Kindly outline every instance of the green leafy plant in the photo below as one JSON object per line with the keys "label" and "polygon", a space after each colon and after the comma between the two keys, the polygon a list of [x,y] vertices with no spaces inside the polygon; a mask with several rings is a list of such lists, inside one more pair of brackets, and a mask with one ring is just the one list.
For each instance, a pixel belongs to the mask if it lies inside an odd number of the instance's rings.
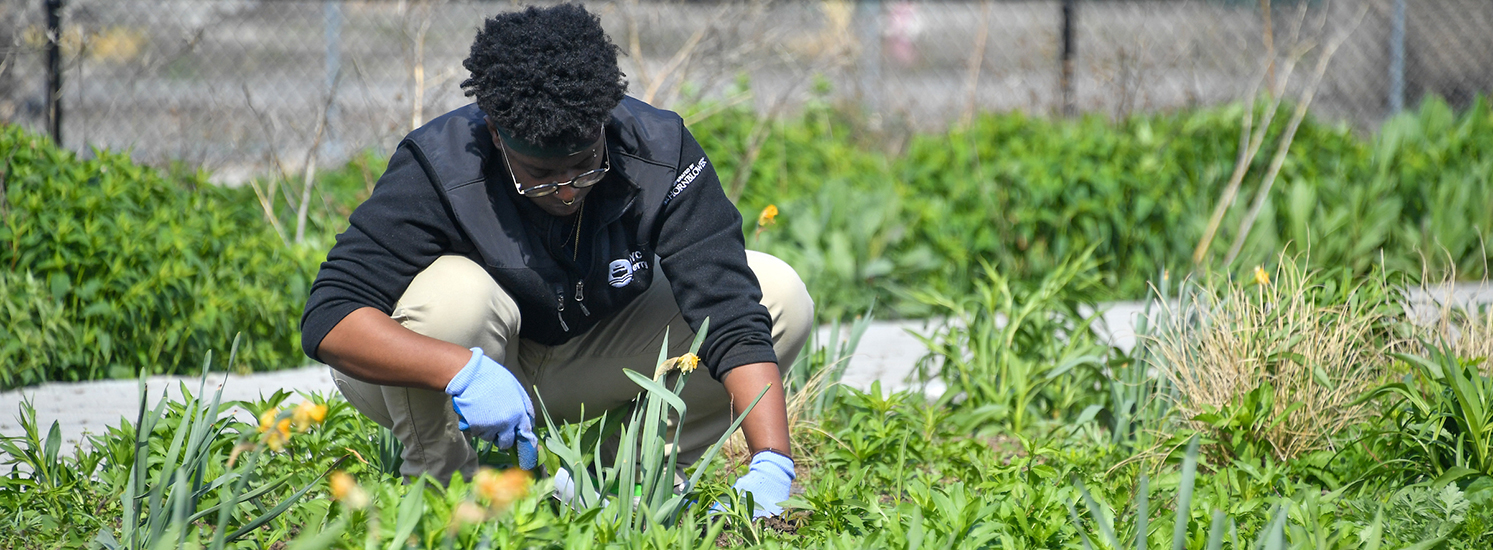
{"label": "green leafy plant", "polygon": [[[110,529],[101,530],[94,542],[110,550],[181,547],[191,538],[199,520],[215,518],[216,522],[209,548],[219,549],[259,528],[284,512],[317,484],[313,481],[269,509],[263,509],[230,531],[239,504],[253,501],[287,483],[293,474],[282,475],[250,489],[248,485],[260,479],[256,467],[264,454],[260,443],[248,443],[251,433],[241,433],[233,455],[224,458],[221,445],[216,445],[227,424],[220,419],[221,385],[209,401],[200,401],[184,388],[186,418],[176,426],[164,456],[153,456],[152,436],[169,402],[163,398],[154,409],[148,409],[145,377],[139,380],[140,410],[135,432],[134,459],[121,501],[124,519],[119,538],[113,536]],[[267,441],[277,437],[289,438],[290,410],[270,418]],[[210,353],[205,357],[199,395],[206,386],[211,357]],[[247,461],[234,469],[237,454],[247,444]],[[216,492],[215,502],[204,503],[205,497]]]}
{"label": "green leafy plant", "polygon": [[0,126],[5,215],[0,220],[0,264],[5,265],[3,309],[17,316],[5,324],[6,341],[0,348],[0,383],[7,387],[46,380],[70,381],[132,376],[142,369],[152,373],[178,373],[190,370],[192,360],[241,331],[248,339],[242,358],[256,369],[282,368],[299,364],[297,319],[318,259],[311,250],[286,248],[267,228],[246,190],[221,188],[207,183],[204,173],[174,181],[156,170],[135,164],[124,154],[99,151],[87,161],[15,126]]}
{"label": "green leafy plant", "polygon": [[[628,370],[625,374],[643,390],[624,423],[609,425],[607,417],[627,413],[609,412],[594,426],[602,430],[564,430],[557,426],[541,402],[540,407],[548,428],[544,447],[557,458],[575,484],[572,506],[583,514],[638,532],[649,526],[673,525],[695,496],[694,491],[710,463],[746,416],[746,412],[738,416],[718,441],[704,452],[694,473],[675,488],[678,469],[677,441],[688,408],[679,396],[698,360],[696,355],[709,325],[708,320],[703,323],[687,355],[671,362],[667,356],[668,346],[666,333],[654,377],[650,377]],[[616,430],[616,452],[610,464],[606,464],[602,447],[610,433]],[[671,414],[674,419],[675,431],[671,439],[667,430]],[[765,393],[765,389],[745,410],[750,411]],[[666,377],[674,377],[673,389],[668,389]],[[750,517],[749,501],[745,514]]]}
{"label": "green leafy plant", "polygon": [[98,353],[98,342],[87,345],[65,310],[63,303],[53,295],[43,280],[36,277],[30,272],[2,271],[0,275],[0,312],[8,321],[0,329],[0,365],[0,387],[14,387],[41,383],[50,380],[57,372],[80,371],[86,369],[89,362],[102,360]]}
{"label": "green leafy plant", "polygon": [[[783,209],[783,225],[763,234],[759,246],[815,277],[809,284],[814,295],[847,297],[852,311],[874,296],[895,315],[924,316],[927,307],[898,290],[929,288],[947,294],[970,293],[981,276],[980,261],[989,261],[1014,281],[1038,281],[1067,257],[1092,246],[1103,263],[1101,275],[1120,297],[1144,298],[1148,278],[1161,271],[1185,272],[1216,200],[1234,168],[1243,104],[1109,121],[1101,117],[1055,120],[1018,113],[984,113],[967,126],[910,135],[889,135],[869,129],[865,121],[825,103],[808,107],[802,116],[771,123],[766,145],[750,156],[750,133],[760,126],[749,107],[727,108],[706,104],[698,110],[713,113],[691,125],[726,182],[748,173],[739,204],[748,220],[769,203]],[[1418,108],[1391,119],[1379,134],[1365,140],[1344,127],[1308,120],[1299,127],[1271,197],[1233,266],[1220,266],[1210,257],[1204,267],[1233,270],[1267,263],[1289,247],[1310,248],[1312,267],[1340,267],[1363,277],[1382,267],[1409,272],[1429,261],[1436,270],[1455,265],[1465,277],[1481,277],[1489,254],[1485,245],[1493,236],[1489,204],[1493,149],[1486,137],[1493,128],[1486,98],[1457,114],[1438,99],[1430,98]],[[1262,134],[1266,151],[1275,147],[1286,124],[1281,120]],[[1223,227],[1236,228],[1247,204],[1226,210]],[[1269,156],[1258,156],[1250,173],[1264,172]],[[1448,253],[1423,260],[1425,250]],[[891,150],[869,144],[901,144]],[[1259,181],[1244,181],[1245,193]]]}
{"label": "green leafy plant", "polygon": [[[1367,524],[1343,519],[1343,504],[1352,509],[1351,504],[1340,501],[1340,492],[1327,493],[1309,488],[1293,499],[1281,498],[1269,511],[1267,523],[1258,530],[1252,544],[1241,545],[1238,522],[1223,509],[1214,508],[1206,530],[1192,516],[1191,510],[1198,471],[1199,436],[1192,436],[1183,461],[1169,539],[1163,535],[1169,531],[1152,527],[1151,506],[1152,496],[1147,476],[1141,475],[1136,491],[1129,521],[1121,521],[1118,511],[1098,499],[1081,482],[1075,481],[1088,514],[1088,523],[1098,534],[1091,538],[1073,502],[1069,503],[1070,518],[1078,529],[1085,550],[1097,548],[1144,550],[1154,543],[1177,550],[1200,547],[1210,550],[1220,550],[1227,541],[1231,548],[1251,548],[1263,550],[1283,550],[1287,548],[1339,549],[1381,548],[1386,524],[1382,510]],[[1424,533],[1408,538],[1406,548],[1421,550],[1435,547],[1446,540],[1449,529],[1442,527],[1438,533]],[[1465,510],[1466,501],[1457,493],[1449,498],[1453,509]],[[1451,514],[1447,519],[1453,528],[1463,519]]]}
{"label": "green leafy plant", "polygon": [[933,292],[919,293],[919,297],[948,319],[930,336],[919,336],[930,352],[918,363],[918,374],[925,382],[936,378],[948,386],[940,402],[974,408],[985,407],[1019,433],[1028,426],[1028,417],[1041,411],[1042,405],[1059,410],[1074,403],[1047,389],[1080,366],[1103,366],[1106,349],[1097,343],[1088,318],[1080,313],[1079,306],[1096,304],[1100,286],[1096,264],[1091,250],[1067,260],[1030,290],[1014,283],[988,263],[984,265],[985,279],[977,283],[974,295],[957,298]]}
{"label": "green leafy plant", "polygon": [[1443,481],[1451,481],[1471,475],[1493,476],[1493,380],[1479,369],[1480,360],[1463,360],[1450,353],[1449,344],[1442,341],[1435,344],[1423,343],[1427,356],[1398,353],[1393,355],[1413,369],[1406,380],[1383,385],[1367,396],[1365,400],[1383,397],[1394,398],[1393,406],[1386,413],[1397,430],[1389,436],[1413,452],[1406,454],[1407,461],[1417,470],[1428,468]]}
{"label": "green leafy plant", "polygon": [[10,534],[24,546],[41,546],[44,540],[59,538],[74,546],[86,544],[69,526],[95,526],[100,522],[90,514],[90,510],[110,510],[109,506],[90,492],[91,476],[100,470],[102,455],[95,453],[80,453],[71,461],[62,452],[63,442],[59,424],[54,421],[43,437],[37,422],[35,408],[27,401],[22,403],[19,419],[21,435],[13,437],[0,437],[0,456],[5,457],[1,463],[12,467],[9,475],[0,479],[0,491],[21,497],[5,503],[15,512],[10,519]]}
{"label": "green leafy plant", "polygon": [[1472,516],[1473,504],[1455,484],[1418,484],[1394,492],[1383,502],[1372,499],[1353,500],[1347,503],[1346,515],[1362,523],[1372,516],[1379,529],[1373,534],[1385,543],[1418,548],[1431,548],[1443,544],[1460,530]]}
{"label": "green leafy plant", "polygon": [[[1117,354],[1099,374],[1100,385],[1108,392],[1106,403],[1089,405],[1079,416],[1078,424],[1089,418],[1102,417],[1110,430],[1111,442],[1127,450],[1149,448],[1170,418],[1178,396],[1169,378],[1163,372],[1158,344],[1163,338],[1163,331],[1173,324],[1168,316],[1169,303],[1173,300],[1170,277],[1163,273],[1153,295],[1146,301],[1143,309],[1133,321],[1135,344],[1127,354]],[[1186,299],[1187,293],[1179,293],[1178,299]],[[1182,303],[1179,308],[1185,310],[1190,306]]]}

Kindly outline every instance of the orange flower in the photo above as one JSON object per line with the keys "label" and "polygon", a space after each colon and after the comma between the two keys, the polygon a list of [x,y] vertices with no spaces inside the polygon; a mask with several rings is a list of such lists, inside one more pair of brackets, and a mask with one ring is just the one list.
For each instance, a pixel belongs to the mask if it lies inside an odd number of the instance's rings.
{"label": "orange flower", "polygon": [[263,434],[262,441],[273,451],[281,451],[291,434],[291,418],[279,418],[281,411],[277,408],[273,408],[264,412],[259,419],[258,433]]}
{"label": "orange flower", "polygon": [[357,482],[352,476],[342,471],[336,471],[331,474],[329,483],[332,499],[342,502],[348,507],[359,509],[366,507],[370,501],[369,495]]}
{"label": "orange flower", "polygon": [[1270,285],[1270,280],[1269,273],[1259,266],[1258,265],[1254,271],[1254,280],[1257,285]]}
{"label": "orange flower", "polygon": [[770,204],[762,210],[757,220],[757,224],[759,228],[774,224],[775,222],[775,218],[779,212],[777,206]]}
{"label": "orange flower", "polygon": [[316,404],[308,400],[300,403],[294,411],[292,416],[297,432],[303,432],[313,425],[320,425],[325,419],[327,408],[325,404]]}
{"label": "orange flower", "polygon": [[514,502],[527,496],[531,481],[530,472],[516,468],[511,468],[500,473],[490,468],[482,468],[474,477],[472,482],[475,492],[479,498],[488,502],[489,509],[495,512],[501,512],[510,507]]}

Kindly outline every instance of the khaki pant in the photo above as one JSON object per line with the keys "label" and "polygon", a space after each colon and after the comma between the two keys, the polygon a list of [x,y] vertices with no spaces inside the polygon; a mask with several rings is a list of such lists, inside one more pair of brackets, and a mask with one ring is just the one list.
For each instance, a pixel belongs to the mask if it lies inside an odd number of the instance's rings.
{"label": "khaki pant", "polygon": [[[392,318],[415,332],[466,347],[481,347],[487,355],[505,366],[529,392],[535,406],[537,427],[543,423],[542,403],[556,423],[581,421],[582,405],[590,417],[629,403],[640,391],[639,387],[624,375],[623,368],[652,375],[667,329],[671,358],[687,352],[695,336],[681,314],[667,280],[657,271],[652,286],[624,309],[562,346],[545,346],[518,337],[521,321],[516,303],[479,265],[461,256],[443,256],[417,275],[396,305]],[[331,371],[338,389],[355,408],[392,432],[404,444],[402,474],[410,477],[428,473],[445,481],[456,471],[470,479],[477,466],[477,454],[461,431],[449,397],[445,392],[371,384]],[[769,310],[773,322],[772,337],[780,369],[790,367],[806,340],[813,323],[813,304],[800,278],[787,263],[767,254],[747,250],[747,259],[763,290],[762,304]],[[690,464],[723,434],[732,421],[730,399],[724,387],[702,369],[691,376],[682,395],[688,410],[679,443],[681,464]]]}

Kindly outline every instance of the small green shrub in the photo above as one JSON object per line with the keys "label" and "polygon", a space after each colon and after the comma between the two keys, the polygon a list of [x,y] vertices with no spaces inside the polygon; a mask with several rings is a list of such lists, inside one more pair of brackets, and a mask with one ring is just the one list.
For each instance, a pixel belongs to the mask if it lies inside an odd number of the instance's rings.
{"label": "small green shrub", "polygon": [[[1242,105],[1134,116],[1117,122],[1093,115],[1075,120],[1032,117],[1018,112],[982,114],[967,126],[905,136],[878,134],[864,121],[817,101],[801,115],[769,124],[766,142],[751,156],[751,133],[760,125],[749,107],[720,110],[706,104],[697,111],[712,114],[690,125],[726,183],[745,177],[738,205],[748,221],[770,203],[780,208],[778,223],[753,240],[754,227],[748,222],[748,245],[785,258],[805,275],[812,294],[834,298],[820,307],[838,315],[858,311],[875,298],[897,316],[920,316],[929,311],[904,290],[916,289],[955,294],[972,292],[988,261],[1014,281],[1038,281],[1070,255],[1094,246],[1104,280],[1121,298],[1145,298],[1148,280],[1165,271],[1190,272],[1191,256],[1236,162]],[[1460,114],[1432,97],[1419,108],[1389,120],[1379,134],[1366,140],[1345,127],[1309,120],[1299,128],[1274,190],[1233,266],[1217,266],[1251,201],[1239,199],[1227,212],[1206,267],[1243,272],[1270,261],[1290,246],[1310,251],[1312,267],[1344,267],[1361,277],[1378,265],[1402,271],[1455,267],[1463,277],[1481,278],[1488,256],[1485,243],[1493,239],[1493,120],[1493,109],[1482,99]],[[1251,198],[1271,158],[1257,155],[1240,196]],[[1285,120],[1271,127],[1262,150],[1274,150]],[[883,150],[881,143],[901,143],[896,150]]]}
{"label": "small green shrub", "polygon": [[931,292],[916,294],[946,320],[928,336],[918,336],[930,352],[918,362],[918,375],[925,383],[936,379],[948,385],[939,403],[988,411],[991,419],[1007,422],[1018,434],[1028,427],[1030,418],[1056,417],[1079,404],[1073,385],[1061,383],[1082,372],[1101,369],[1110,350],[1098,342],[1082,307],[1092,312],[1103,293],[1097,264],[1090,249],[1067,259],[1037,284],[1014,281],[990,265],[984,264],[985,278],[976,282],[975,292],[960,297]]}
{"label": "small green shrub", "polygon": [[181,373],[216,343],[228,341],[240,330],[246,338],[240,357],[248,368],[264,371],[302,364],[297,325],[306,292],[322,251],[288,247],[271,232],[248,189],[225,189],[207,183],[202,174],[174,180],[153,169],[133,164],[126,155],[96,150],[96,158],[82,159],[14,126],[0,127],[0,168],[5,186],[3,223],[0,227],[0,264],[6,267],[2,309],[11,314],[4,329],[10,337],[0,349],[0,385],[6,387],[48,380],[70,381],[129,376],[142,370],[152,373]]}
{"label": "small green shrub", "polygon": [[86,371],[90,364],[101,364],[105,358],[98,342],[85,343],[65,311],[63,303],[31,272],[0,271],[0,313],[7,321],[0,328],[0,377],[0,386],[5,388],[42,383],[49,380],[49,375],[59,371]]}

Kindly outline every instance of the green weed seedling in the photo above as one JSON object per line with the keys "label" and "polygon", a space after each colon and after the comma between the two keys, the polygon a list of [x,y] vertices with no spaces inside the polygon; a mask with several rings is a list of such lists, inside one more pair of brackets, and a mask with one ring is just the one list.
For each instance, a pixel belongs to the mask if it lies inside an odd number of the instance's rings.
{"label": "green weed seedling", "polygon": [[1386,384],[1364,397],[1364,401],[1385,397],[1395,397],[1399,404],[1390,410],[1389,416],[1398,431],[1393,434],[1432,462],[1419,467],[1429,467],[1439,483],[1446,483],[1473,476],[1493,476],[1493,379],[1479,369],[1480,360],[1462,360],[1453,355],[1449,344],[1444,341],[1433,344],[1422,341],[1427,357],[1398,353],[1392,355],[1414,369],[1405,381]]}
{"label": "green weed seedling", "polygon": [[[247,453],[247,460],[235,469],[221,453],[223,446],[214,444],[224,435],[225,423],[220,420],[222,383],[208,402],[195,397],[204,393],[211,363],[210,352],[204,359],[201,381],[196,395],[183,389],[186,415],[176,426],[164,456],[155,456],[154,433],[164,415],[168,402],[164,396],[154,409],[148,409],[145,376],[139,378],[140,411],[135,424],[134,459],[121,501],[123,509],[122,537],[116,539],[109,528],[100,531],[94,542],[108,550],[133,550],[183,547],[193,535],[200,520],[216,518],[212,541],[206,547],[212,550],[220,550],[279,516],[320,482],[321,476],[272,507],[229,530],[239,503],[253,501],[282,487],[293,474],[287,474],[249,489],[251,483],[260,481],[257,467],[263,453],[257,447]],[[239,342],[235,339],[228,364],[233,365]],[[207,496],[214,493],[218,496],[214,504]],[[215,478],[209,479],[211,473],[222,473]],[[287,410],[277,422],[290,414]],[[239,436],[241,443],[249,434]]]}
{"label": "green weed seedling", "polygon": [[[725,442],[740,425],[747,413],[740,414],[717,442],[706,450],[694,472],[675,493],[678,459],[675,447],[688,409],[680,396],[691,373],[686,371],[676,374],[672,390],[663,385],[670,374],[663,369],[668,360],[668,333],[660,352],[656,379],[628,370],[625,374],[644,390],[635,402],[627,422],[618,427],[616,454],[612,464],[604,464],[602,448],[607,430],[588,437],[584,431],[577,435],[575,430],[563,430],[555,424],[541,400],[540,407],[548,427],[544,448],[556,456],[575,484],[575,496],[570,504],[580,518],[591,518],[636,533],[650,527],[674,525],[695,496],[694,489]],[[707,318],[689,349],[692,355],[698,352],[710,323]],[[678,420],[671,438],[667,433],[668,415],[671,410]],[[748,407],[748,413],[766,392],[765,388]],[[607,413],[600,424],[604,426],[616,415]]]}
{"label": "green weed seedling", "polygon": [[1043,404],[1060,409],[1064,400],[1047,389],[1082,367],[1102,368],[1105,351],[1089,329],[1091,319],[1078,314],[1079,304],[1093,305],[1100,285],[1092,248],[1065,261],[1032,290],[1023,290],[990,264],[983,264],[985,278],[977,283],[973,296],[957,298],[934,292],[917,293],[918,297],[947,316],[947,322],[930,336],[918,336],[930,352],[918,363],[918,376],[925,382],[937,378],[949,386],[939,403],[967,408],[989,407],[1017,433],[1027,428],[1031,416],[1041,416]]}

